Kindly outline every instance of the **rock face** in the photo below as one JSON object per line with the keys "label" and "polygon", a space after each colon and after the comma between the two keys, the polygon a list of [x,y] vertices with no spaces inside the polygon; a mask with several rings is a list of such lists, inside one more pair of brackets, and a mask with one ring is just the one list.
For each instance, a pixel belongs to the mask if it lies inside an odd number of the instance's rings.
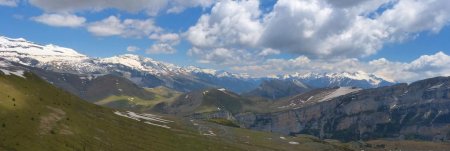
{"label": "rock face", "polygon": [[450,77],[438,77],[415,82],[409,85],[405,84],[399,84],[392,86],[363,90],[337,97],[327,101],[320,102],[299,108],[271,113],[256,114],[250,113],[240,114],[235,116],[236,120],[244,127],[252,129],[274,132],[285,134],[311,134],[323,138],[330,138],[342,140],[353,140],[379,138],[385,137],[404,138],[416,138],[430,140],[441,140],[448,139],[450,135]]}

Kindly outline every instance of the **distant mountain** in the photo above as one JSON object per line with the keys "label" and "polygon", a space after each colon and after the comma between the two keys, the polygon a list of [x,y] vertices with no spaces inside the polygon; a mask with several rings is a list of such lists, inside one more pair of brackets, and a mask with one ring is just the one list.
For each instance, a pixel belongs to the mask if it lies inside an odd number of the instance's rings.
{"label": "distant mountain", "polygon": [[258,80],[249,77],[245,75],[235,74],[208,69],[203,69],[191,66],[189,67],[182,67],[167,63],[156,61],[152,59],[130,54],[115,56],[108,58],[91,58],[81,54],[72,49],[51,45],[39,45],[21,38],[15,39],[4,37],[0,37],[0,57],[24,65],[43,69],[61,73],[67,73],[83,75],[100,75],[113,74],[124,77],[143,87],[151,87],[164,86],[184,92],[201,89],[215,87],[219,88],[224,87],[233,91],[238,92],[255,88],[258,84]]}
{"label": "distant mountain", "polygon": [[281,98],[289,96],[295,95],[306,92],[312,89],[313,88],[307,85],[306,85],[300,81],[295,79],[288,79],[284,80],[278,79],[268,79],[270,80],[265,80],[261,83],[259,87],[249,92],[242,94],[245,96],[254,96],[266,98],[275,100]]}
{"label": "distant mountain", "polygon": [[442,141],[448,141],[450,137],[450,77],[436,77],[415,82],[409,84],[399,84],[384,87],[365,89],[352,88],[348,87],[319,89],[314,90],[306,93],[282,100],[277,101],[272,106],[268,113],[245,113],[234,116],[245,127],[253,129],[294,135],[297,134],[311,134],[325,139],[329,138],[349,141],[362,139],[365,140],[381,138],[410,139],[420,139]]}
{"label": "distant mountain", "polygon": [[301,81],[307,85],[317,88],[334,87],[338,86],[339,87],[350,87],[369,88],[373,88],[383,86],[387,86],[395,84],[395,81],[389,81],[375,75],[366,73],[362,71],[352,73],[348,72],[334,73],[308,73],[302,74],[298,73],[281,76],[277,78],[284,79],[295,79]]}
{"label": "distant mountain", "polygon": [[[219,71],[211,69],[203,69],[192,66],[182,67],[173,64],[157,61],[152,59],[130,54],[120,55],[107,58],[92,58],[79,53],[72,49],[53,45],[39,45],[21,38],[17,39],[4,37],[0,37],[0,58],[1,58],[27,66],[46,70],[58,73],[63,73],[75,75],[81,78],[86,77],[96,77],[110,74],[127,79],[141,87],[155,87],[162,86],[183,92],[189,92],[195,90],[200,90],[210,88],[223,88],[238,93],[248,92],[254,90],[253,95],[270,98],[278,98],[304,91],[294,90],[292,81],[296,81],[312,88],[330,87],[339,86],[351,86],[365,88],[369,88],[387,85],[391,85],[393,83],[370,74],[361,72],[353,73],[341,73],[319,74],[315,73],[303,74],[294,74],[281,76],[274,78],[254,78],[244,74],[235,74],[224,71]],[[267,81],[272,79],[285,81],[270,84],[262,81]],[[272,89],[267,88],[274,84],[279,88]],[[257,92],[260,91],[269,91],[267,92]]]}

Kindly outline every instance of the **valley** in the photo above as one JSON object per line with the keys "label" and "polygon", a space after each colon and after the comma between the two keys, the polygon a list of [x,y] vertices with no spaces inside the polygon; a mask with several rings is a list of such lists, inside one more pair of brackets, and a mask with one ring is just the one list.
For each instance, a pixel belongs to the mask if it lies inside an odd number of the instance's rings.
{"label": "valley", "polygon": [[186,121],[177,117],[146,114],[138,114],[133,112],[119,111],[94,105],[49,84],[33,74],[25,72],[23,77],[12,75],[0,75],[0,105],[1,109],[0,118],[2,123],[0,145],[0,150],[131,150],[256,150],[291,150],[297,148],[302,148],[308,150],[325,150],[336,147],[340,150],[349,150],[344,146],[331,144],[308,137],[293,137],[288,140],[301,140],[302,144],[290,145],[288,141],[280,140],[272,141],[267,138],[277,139],[280,135],[222,126],[200,121]]}
{"label": "valley", "polygon": [[348,73],[300,74],[284,75],[277,77],[253,77],[208,69],[193,67],[181,67],[134,55],[124,55],[107,58],[90,58],[71,49],[54,46],[41,46],[25,40],[2,37],[4,43],[0,52],[0,119],[2,126],[1,131],[0,150],[253,150],[408,150],[421,149],[444,150],[450,149],[449,139],[450,135],[450,77],[439,77],[426,79],[408,84],[391,82],[363,72]]}

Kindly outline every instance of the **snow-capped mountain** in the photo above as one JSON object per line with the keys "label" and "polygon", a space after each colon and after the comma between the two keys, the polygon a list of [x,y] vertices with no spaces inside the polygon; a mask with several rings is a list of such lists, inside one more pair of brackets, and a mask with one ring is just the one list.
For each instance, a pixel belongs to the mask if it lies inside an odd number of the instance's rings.
{"label": "snow-capped mountain", "polygon": [[348,72],[334,73],[303,73],[305,74],[298,73],[280,76],[279,78],[284,79],[296,79],[301,81],[308,85],[315,87],[332,87],[339,86],[343,87],[350,86],[364,88],[372,88],[382,86],[392,85],[396,81],[389,81],[377,76],[373,74],[369,74],[362,71],[352,73]]}
{"label": "snow-capped mountain", "polygon": [[87,59],[88,57],[75,51],[75,50],[68,48],[61,47],[54,45],[48,44],[50,45],[40,45],[27,41],[22,38],[14,39],[0,36],[0,54],[3,58],[24,64],[29,64],[32,62],[27,62],[27,60],[20,60],[30,58],[34,59],[41,63],[51,62],[57,60],[63,61],[76,60],[80,60]]}
{"label": "snow-capped mountain", "polygon": [[[172,64],[154,60],[153,59],[131,54],[120,55],[107,58],[92,58],[79,53],[72,49],[49,44],[50,45],[39,45],[21,38],[15,39],[0,36],[0,58],[27,66],[48,70],[60,73],[69,73],[86,77],[93,75],[99,75],[114,74],[126,78],[143,87],[165,86],[171,88],[181,91],[188,91],[213,87],[220,88],[225,88],[237,92],[248,92],[258,87],[263,80],[269,80],[273,78],[253,78],[245,74],[238,74],[211,69],[204,69],[192,66],[183,67]],[[275,79],[281,80],[292,79],[298,80],[309,86],[315,87],[352,86],[366,88],[387,85],[392,83],[378,77],[362,72],[354,73],[338,73],[320,74],[316,73],[300,74],[294,74],[279,76]]]}
{"label": "snow-capped mountain", "polygon": [[0,37],[0,57],[9,61],[32,67],[53,71],[54,72],[75,74],[84,77],[91,75],[96,75],[115,74],[126,78],[143,87],[153,87],[162,85],[171,88],[182,91],[188,91],[211,87],[224,87],[238,92],[253,88],[257,86],[256,80],[251,78],[246,75],[235,74],[211,69],[204,69],[191,66],[187,67],[183,67],[168,63],[158,61],[137,55],[127,54],[105,58],[92,58],[79,53],[73,49],[52,45],[39,45],[21,38],[16,39],[4,37]]}

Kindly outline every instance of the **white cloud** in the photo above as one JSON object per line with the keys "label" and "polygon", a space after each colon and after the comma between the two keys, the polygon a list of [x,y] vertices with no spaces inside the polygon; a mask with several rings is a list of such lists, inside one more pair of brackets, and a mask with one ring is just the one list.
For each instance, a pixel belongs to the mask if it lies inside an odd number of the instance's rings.
{"label": "white cloud", "polygon": [[280,54],[280,51],[278,50],[273,49],[269,48],[265,48],[267,49],[263,49],[258,55],[260,56],[264,56],[275,55]]}
{"label": "white cloud", "polygon": [[126,19],[122,21],[117,17],[115,16],[109,16],[109,17],[97,22],[90,23],[87,28],[89,32],[93,33],[94,35],[101,36],[112,36],[135,37],[142,37],[147,36],[151,34],[161,32],[163,28],[157,27],[159,26],[154,25],[154,21],[151,19],[142,20],[132,19]]}
{"label": "white cloud", "polygon": [[284,52],[316,58],[354,58],[369,56],[378,52],[386,43],[401,42],[412,39],[424,32],[437,33],[450,22],[450,1],[444,0],[423,0],[419,1],[407,0],[346,0],[340,1],[324,0],[281,0],[277,1],[272,11],[261,15],[258,1],[246,0],[233,1],[225,0],[215,4],[209,14],[202,15],[195,25],[189,28],[185,35],[187,40],[192,43],[193,47],[212,50],[216,48],[234,49],[238,48],[253,51],[257,49],[271,48]]}
{"label": "white cloud", "polygon": [[41,15],[36,17],[32,17],[31,19],[37,22],[39,22],[50,26],[63,27],[79,27],[84,25],[86,21],[87,20],[83,17],[80,17],[73,14],[43,14]]}
{"label": "white cloud", "polygon": [[205,49],[225,47],[230,48],[230,47],[251,46],[255,45],[259,37],[262,30],[262,27],[258,21],[259,16],[260,18],[259,1],[257,0],[241,0],[237,1],[226,0],[217,2],[212,9],[210,14],[205,14],[201,16],[197,23],[186,32],[186,37],[196,48]]}
{"label": "white cloud", "polygon": [[172,45],[165,43],[157,43],[153,45],[148,49],[147,48],[146,53],[151,54],[172,54],[176,53],[176,49],[173,48]]}
{"label": "white cloud", "polygon": [[195,7],[200,6],[204,8],[211,6],[216,0],[172,0],[172,6],[169,7],[167,11],[169,13],[177,13],[181,12],[187,8],[190,7]]}
{"label": "white cloud", "polygon": [[198,59],[197,62],[206,64],[219,65],[223,67],[235,66],[239,66],[258,65],[262,63],[273,55],[279,54],[279,51],[271,49],[256,50],[250,51],[244,49],[234,48],[230,49],[224,48],[204,49],[201,49],[194,47],[187,52],[187,55]]}
{"label": "white cloud", "polygon": [[413,37],[420,32],[425,31],[430,31],[436,33],[440,31],[443,27],[449,24],[450,20],[450,9],[448,9],[450,6],[450,1],[446,0],[424,0],[418,1],[404,0],[398,2],[393,8],[385,11],[381,16],[376,19],[380,22],[391,28],[391,35],[390,40],[394,40],[401,41]]}
{"label": "white cloud", "polygon": [[0,0],[0,6],[4,6],[15,7],[18,5],[19,0]]}
{"label": "white cloud", "polygon": [[325,0],[329,3],[336,7],[342,8],[353,7],[371,0]]}
{"label": "white cloud", "polygon": [[125,49],[129,52],[135,52],[139,50],[140,50],[140,48],[136,46],[129,46]]}
{"label": "white cloud", "polygon": [[213,0],[195,0],[191,1],[179,0],[134,0],[130,1],[116,0],[28,0],[31,4],[40,8],[48,12],[67,12],[90,11],[98,11],[110,8],[131,12],[138,12],[142,11],[147,13],[149,15],[157,15],[159,12],[167,10],[167,12],[180,12],[189,7],[209,7],[213,2]]}
{"label": "white cloud", "polygon": [[230,65],[253,64],[257,62],[261,58],[254,57],[255,55],[245,50],[239,49],[228,49],[224,48],[206,49],[199,49],[195,47],[191,49],[186,53],[190,56],[196,57],[197,58],[199,63],[209,64],[212,63],[214,64],[227,66]]}
{"label": "white cloud", "polygon": [[149,39],[155,40],[161,43],[170,43],[172,45],[178,44],[180,40],[180,36],[178,34],[174,33],[155,33],[151,35],[150,34]]}

